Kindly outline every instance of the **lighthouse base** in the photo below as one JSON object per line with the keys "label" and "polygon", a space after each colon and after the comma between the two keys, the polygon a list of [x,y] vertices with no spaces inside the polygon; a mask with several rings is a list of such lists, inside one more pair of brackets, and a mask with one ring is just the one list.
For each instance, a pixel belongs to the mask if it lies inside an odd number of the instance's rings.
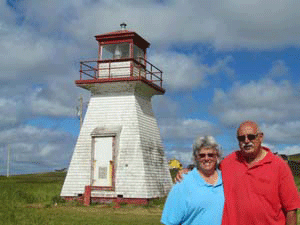
{"label": "lighthouse base", "polygon": [[[144,205],[147,205],[151,199],[157,199],[155,198],[123,198],[123,195],[117,195],[117,197],[109,197],[97,196],[97,190],[100,190],[96,187],[92,186],[86,186],[85,188],[85,192],[82,200],[84,205],[87,206],[88,206],[92,203],[102,203],[106,204],[115,203],[117,207],[121,205],[122,204]],[[92,195],[92,191],[96,191],[93,193]],[[116,194],[112,193],[112,196]]]}
{"label": "lighthouse base", "polygon": [[92,94],[85,117],[74,151],[68,171],[61,193],[61,197],[65,197],[72,196],[77,197],[85,195],[85,188],[91,186],[91,199],[114,199],[121,195],[123,199],[150,199],[162,197],[167,195],[172,186],[172,181],[169,169],[165,157],[157,123],[152,110],[151,99],[153,93],[148,93],[146,87],[142,85],[138,88],[134,85],[129,85],[127,91],[119,92],[118,86],[115,86],[116,92],[104,94]]}
{"label": "lighthouse base", "polygon": [[94,188],[93,186],[87,186],[86,185],[84,194],[76,197],[72,196],[68,196],[63,197],[64,200],[69,201],[76,201],[83,204],[83,205],[88,206],[92,203],[106,204],[110,204],[114,203],[115,204],[114,208],[119,208],[122,204],[139,205],[148,205],[150,201],[154,199],[159,199],[157,198],[123,198],[122,194],[117,196],[118,197],[100,197],[94,194],[93,195],[91,194]]}

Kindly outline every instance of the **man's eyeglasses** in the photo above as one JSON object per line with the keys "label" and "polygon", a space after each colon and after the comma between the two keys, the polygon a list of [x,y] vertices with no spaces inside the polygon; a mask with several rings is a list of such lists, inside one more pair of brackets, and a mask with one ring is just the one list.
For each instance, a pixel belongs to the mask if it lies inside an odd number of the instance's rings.
{"label": "man's eyeglasses", "polygon": [[203,158],[205,158],[207,155],[208,158],[212,158],[216,156],[216,154],[214,153],[200,153],[199,152],[198,157]]}
{"label": "man's eyeglasses", "polygon": [[237,138],[240,142],[244,142],[246,140],[246,136],[248,140],[251,141],[256,139],[259,134],[249,134],[247,135],[237,136]]}

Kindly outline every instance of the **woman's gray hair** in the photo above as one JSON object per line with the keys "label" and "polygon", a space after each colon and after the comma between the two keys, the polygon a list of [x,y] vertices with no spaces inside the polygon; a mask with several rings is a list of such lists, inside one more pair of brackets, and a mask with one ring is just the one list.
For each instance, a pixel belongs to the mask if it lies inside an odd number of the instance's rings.
{"label": "woman's gray hair", "polygon": [[207,136],[203,137],[197,137],[195,141],[194,140],[193,149],[193,156],[195,157],[202,148],[212,148],[216,150],[217,152],[218,157],[221,157],[221,154],[220,147],[216,141],[214,137],[210,136]]}

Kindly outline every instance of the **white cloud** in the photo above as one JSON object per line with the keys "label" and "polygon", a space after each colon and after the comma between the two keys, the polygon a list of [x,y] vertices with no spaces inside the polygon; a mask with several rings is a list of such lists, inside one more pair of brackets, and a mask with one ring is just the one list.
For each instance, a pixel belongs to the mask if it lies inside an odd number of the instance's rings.
{"label": "white cloud", "polygon": [[28,99],[31,107],[31,111],[33,115],[42,116],[40,115],[47,116],[65,116],[74,117],[75,105],[78,104],[78,91],[76,87],[63,80],[60,82],[49,83],[48,87],[38,89],[32,92],[31,96]]}
{"label": "white cloud", "polygon": [[[119,29],[119,24],[124,21],[128,23],[128,28],[136,31],[144,36],[152,42],[162,42],[168,45],[174,43],[195,43],[199,42],[210,43],[218,49],[230,49],[234,48],[253,49],[268,49],[274,47],[299,46],[300,42],[298,36],[300,26],[298,22],[300,18],[299,11],[300,3],[294,0],[274,1],[267,0],[259,1],[243,0],[245,1],[227,0],[221,2],[217,0],[207,1],[192,0],[188,1],[177,0],[160,2],[155,0],[141,1],[126,0],[122,1],[94,1],[82,0],[61,2],[57,0],[49,1],[23,1],[16,4],[24,16],[23,24],[33,29],[57,38],[63,37],[71,38],[85,43],[88,49],[94,41],[95,34],[108,32]],[[8,10],[6,17],[12,20],[12,10]]]}
{"label": "white cloud", "polygon": [[[13,109],[5,108],[10,116],[16,115],[16,123],[22,123],[22,121],[25,121],[34,117],[46,116],[47,117],[76,117],[76,107],[79,106],[79,95],[82,94],[85,103],[89,99],[90,93],[81,89],[76,87],[71,80],[57,79],[46,83],[38,83],[18,85],[18,88],[16,89],[14,98],[16,102],[16,107]],[[9,99],[11,98],[9,93],[11,93],[13,89],[5,87],[7,91],[3,96]],[[1,113],[1,106],[0,111]]]}
{"label": "white cloud", "polygon": [[[0,132],[0,142],[2,146],[10,146],[12,156],[11,157],[16,164],[22,162],[32,163],[37,162],[41,164],[50,166],[55,167],[66,167],[70,159],[71,154],[73,151],[74,141],[75,141],[69,133],[63,131],[46,129],[26,125],[28,126],[21,126],[6,130]],[[5,150],[2,148],[3,155]]]}
{"label": "white cloud", "polygon": [[228,76],[232,78],[235,74],[235,70],[228,65],[233,61],[233,57],[231,56],[227,56],[223,58],[225,59],[217,59],[215,63],[211,67],[207,67],[206,70],[207,73],[211,75],[215,75],[221,72],[223,72]]}
{"label": "white cloud", "polygon": [[296,144],[300,143],[300,120],[296,121],[292,121],[281,123],[265,124],[265,123],[261,125],[261,128],[264,133],[265,137],[265,140],[268,142],[280,144],[278,143],[287,143],[291,144],[292,143]]}
{"label": "white cloud", "polygon": [[[45,64],[48,60],[53,58],[54,50],[55,49],[54,44],[51,40],[47,39],[41,39],[32,33],[25,29],[21,29],[2,23],[3,28],[1,30],[0,52],[1,62],[0,61],[1,68],[0,79],[20,79],[24,81],[30,77],[32,77],[32,74],[26,77],[24,74],[27,70],[31,70],[38,65]],[[35,72],[39,72],[38,70]]]}
{"label": "white cloud", "polygon": [[153,110],[156,116],[156,118],[174,118],[179,115],[180,109],[180,105],[175,101],[168,97],[164,95],[165,96],[155,96],[152,101],[153,103]]}
{"label": "white cloud", "polygon": [[226,29],[223,33],[223,38],[219,36],[217,38],[216,45],[222,48],[235,47],[250,49],[267,49],[273,47],[283,47],[293,45],[299,46],[299,41],[297,40],[295,31],[299,31],[300,25],[295,21],[299,20],[299,14],[296,12],[299,10],[300,4],[292,0],[278,1],[274,2],[269,0],[259,1],[253,1],[245,0],[243,1],[229,0],[224,2],[215,8],[214,12],[215,12],[220,14],[215,16],[219,19],[223,18]]}
{"label": "white cloud", "polygon": [[300,117],[299,113],[300,109],[300,99],[297,89],[288,81],[276,82],[270,79],[265,79],[257,81],[251,81],[245,84],[236,83],[231,89],[226,92],[220,89],[216,90],[213,100],[213,111],[220,119],[223,124],[230,127],[237,127],[239,123],[245,120],[254,120],[261,124],[261,128],[265,135],[265,142],[272,144],[293,144],[291,143],[298,144],[300,139]]}
{"label": "white cloud", "polygon": [[[240,1],[230,0],[219,2],[221,1],[186,1],[177,0],[173,1],[165,1],[160,4],[156,1],[100,1],[83,5],[81,0],[80,5],[75,6],[78,18],[73,20],[69,27],[69,32],[81,39],[84,37],[90,37],[98,33],[108,32],[119,29],[118,25],[124,21],[128,23],[128,28],[137,31],[151,41],[157,42],[158,41],[170,44],[175,42],[182,43],[202,42],[211,43],[217,48],[222,49],[242,48],[245,49],[266,49],[274,47],[299,46],[300,42],[298,36],[300,26],[298,22],[300,18],[298,12],[300,8],[300,3],[292,0],[278,1],[252,1],[248,0]],[[92,23],[89,21],[102,21],[98,23]]]}
{"label": "white cloud", "polygon": [[10,99],[0,98],[0,126],[12,126],[17,123],[16,106],[16,101],[12,99]]}
{"label": "white cloud", "polygon": [[195,137],[200,136],[210,135],[214,136],[219,133],[219,131],[211,122],[195,119],[165,119],[160,121],[159,126],[161,133],[163,139],[166,140],[182,140],[189,141],[194,140]]}
{"label": "white cloud", "polygon": [[282,145],[284,146],[280,145],[279,146],[277,145],[273,145],[268,143],[264,143],[263,145],[269,148],[273,153],[277,152],[278,154],[291,155],[296,154],[300,154],[300,147],[299,143],[298,145]]}
{"label": "white cloud", "polygon": [[286,64],[285,61],[281,60],[278,60],[272,63],[272,67],[268,73],[267,76],[272,77],[278,77],[285,76],[289,74],[289,68]]}
{"label": "white cloud", "polygon": [[269,79],[264,79],[257,81],[251,81],[245,84],[236,83],[230,90],[226,92],[220,89],[216,89],[213,100],[213,110],[219,117],[223,123],[232,126],[236,126],[244,120],[254,120],[260,122],[262,121],[267,122],[274,122],[276,123],[294,119],[300,118],[299,112],[300,110],[300,99],[297,90],[293,87],[289,81],[276,82]]}
{"label": "white cloud", "polygon": [[293,146],[288,146],[284,148],[284,149],[279,152],[281,154],[292,155],[296,154],[300,154],[300,145],[291,145]]}
{"label": "white cloud", "polygon": [[271,151],[271,152],[275,153],[278,152],[277,146],[266,142],[264,141],[263,140],[262,146],[269,148]]}
{"label": "white cloud", "polygon": [[6,30],[6,27],[4,27],[4,23],[1,21],[14,21],[15,17],[14,13],[7,4],[6,1],[0,1],[0,12],[1,16],[0,25],[0,32],[2,32]]}
{"label": "white cloud", "polygon": [[163,76],[164,82],[167,87],[171,89],[185,89],[194,88],[198,86],[203,83],[207,75],[204,70],[206,69],[200,65],[197,61],[197,57],[195,55],[189,56],[183,54],[177,53],[173,53],[169,52],[171,53],[159,54],[153,55],[149,60],[155,65],[159,66],[163,72]]}
{"label": "white cloud", "polygon": [[67,107],[66,107],[60,103],[51,101],[47,99],[37,99],[32,102],[32,113],[36,115],[43,115],[60,116],[72,116],[74,113],[74,109]]}
{"label": "white cloud", "polygon": [[[2,21],[0,28],[1,39],[0,42],[0,55],[2,59],[0,63],[1,70],[0,75],[1,83],[1,92],[0,117],[2,117],[1,124],[7,123],[12,125],[32,116],[74,116],[76,100],[81,92],[80,89],[75,87],[74,80],[79,78],[79,65],[74,65],[74,58],[78,58],[80,54],[77,45],[71,42],[51,39],[41,33],[30,29],[24,25],[20,27],[8,21]],[[43,87],[39,93],[35,91],[39,89],[32,90],[35,85]],[[78,52],[78,55],[73,53]]]}
{"label": "white cloud", "polygon": [[230,56],[228,56],[223,59],[219,59],[211,66],[201,63],[201,59],[196,55],[186,55],[181,53],[173,52],[163,52],[154,54],[149,57],[150,62],[160,68],[163,72],[163,77],[164,83],[166,87],[172,90],[182,90],[191,89],[199,87],[204,87],[208,85],[207,77],[212,75],[216,76],[222,72],[230,76],[234,76],[234,70],[228,64],[234,59]]}

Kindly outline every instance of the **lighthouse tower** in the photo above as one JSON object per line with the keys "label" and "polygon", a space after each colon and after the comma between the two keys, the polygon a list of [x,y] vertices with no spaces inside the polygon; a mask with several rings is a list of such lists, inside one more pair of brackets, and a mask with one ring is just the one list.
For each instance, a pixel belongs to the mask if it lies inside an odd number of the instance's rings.
{"label": "lighthouse tower", "polygon": [[80,62],[80,79],[75,81],[76,85],[91,92],[91,96],[88,107],[73,154],[65,181],[60,195],[66,199],[83,198],[85,203],[96,202],[110,202],[114,201],[121,202],[146,204],[149,199],[165,196],[173,185],[162,146],[160,134],[155,117],[152,110],[151,99],[153,95],[163,95],[165,91],[162,86],[162,71],[147,61],[146,51],[150,44],[135,32],[126,30],[126,24],[121,24],[121,30],[96,36],[99,46],[99,54],[97,60],[84,61]]}

